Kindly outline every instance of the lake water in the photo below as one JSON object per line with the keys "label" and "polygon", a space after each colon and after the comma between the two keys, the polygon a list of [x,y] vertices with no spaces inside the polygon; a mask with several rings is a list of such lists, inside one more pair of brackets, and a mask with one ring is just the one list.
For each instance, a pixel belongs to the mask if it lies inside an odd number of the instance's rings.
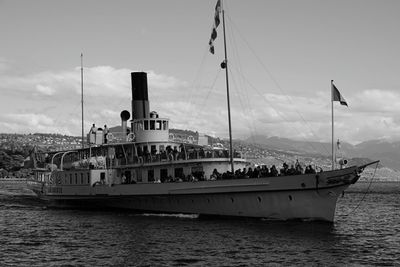
{"label": "lake water", "polygon": [[335,223],[307,222],[274,222],[257,219],[203,219],[196,216],[137,214],[122,212],[108,212],[46,209],[25,190],[0,188],[0,258],[1,266],[266,266],[293,265],[344,266],[374,265],[385,266],[400,266],[400,189],[400,183],[362,183],[350,189],[338,202]]}

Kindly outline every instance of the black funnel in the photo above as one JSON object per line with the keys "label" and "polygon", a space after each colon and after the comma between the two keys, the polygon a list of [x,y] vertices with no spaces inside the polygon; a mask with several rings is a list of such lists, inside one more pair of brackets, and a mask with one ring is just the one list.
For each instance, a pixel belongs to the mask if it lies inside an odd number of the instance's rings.
{"label": "black funnel", "polygon": [[132,119],[140,119],[149,117],[149,111],[148,90],[147,77],[147,73],[143,72],[131,72],[132,90]]}
{"label": "black funnel", "polygon": [[147,77],[147,73],[143,72],[133,72],[131,73],[132,91],[132,100],[148,100],[148,92]]}

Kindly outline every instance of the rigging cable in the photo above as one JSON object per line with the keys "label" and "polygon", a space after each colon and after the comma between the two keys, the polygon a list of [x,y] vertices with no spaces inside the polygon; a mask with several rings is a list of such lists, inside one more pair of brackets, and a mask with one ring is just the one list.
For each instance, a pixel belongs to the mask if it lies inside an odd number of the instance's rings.
{"label": "rigging cable", "polygon": [[[259,63],[263,68],[269,76],[278,89],[282,91],[285,96],[293,107],[295,106],[293,102],[286,92],[283,89],[275,78],[269,70],[256,54],[254,50],[249,44],[246,40],[233,22],[231,18],[227,14],[228,19],[235,29],[239,34],[239,35],[248,47],[255,57]],[[314,132],[308,123],[296,108],[295,109],[296,113],[298,114],[301,119],[307,126],[314,137],[318,138],[318,137]],[[327,148],[323,145],[321,143],[321,145],[325,151],[329,154],[330,153]],[[314,146],[313,149],[315,149]]]}
{"label": "rigging cable", "polygon": [[[249,81],[243,76],[244,79],[250,86],[252,88],[256,91],[256,93],[260,95],[269,105],[270,106],[274,109],[278,116],[279,116],[285,121],[288,123],[290,123],[290,121],[286,119],[284,115],[276,108],[274,106],[265,96],[266,95],[261,94],[254,85],[249,82],[251,81]],[[317,151],[317,150],[313,145],[311,142],[309,144],[313,149]],[[297,131],[300,132],[295,126],[291,126]],[[241,73],[240,75],[242,75]]]}
{"label": "rigging cable", "polygon": [[197,111],[193,117],[196,119],[202,112],[206,107],[206,103],[209,98],[209,97],[211,93],[215,87],[215,85],[221,72],[221,68],[219,68],[219,70],[216,75],[211,86],[208,87],[209,89],[205,98],[200,106],[203,109]]}
{"label": "rigging cable", "polygon": [[193,105],[195,104],[191,102],[193,101],[193,96],[195,92],[199,90],[200,86],[200,82],[199,84],[196,84],[200,78],[201,75],[204,69],[205,60],[206,60],[208,52],[208,44],[205,48],[201,62],[196,74],[192,82],[190,87],[191,89],[189,93],[189,97],[186,99],[190,99],[189,100],[187,103],[185,111],[185,114],[189,114],[189,110],[192,103]]}
{"label": "rigging cable", "polygon": [[[250,115],[254,117],[254,109],[252,109],[252,105],[250,103],[250,99],[247,90],[243,90],[245,82],[244,81],[244,75],[238,75],[238,81],[239,87],[235,80],[235,75],[233,75],[232,69],[236,69],[239,74],[243,73],[242,68],[240,57],[238,51],[236,40],[231,27],[227,27],[228,31],[228,37],[232,44],[233,58],[237,60],[237,64],[230,64],[229,70],[231,74],[232,80],[234,84],[237,88],[235,88],[235,92],[238,97],[244,114],[246,113],[250,113]],[[254,120],[248,119],[246,122],[250,130],[251,136],[253,139],[256,132],[256,128],[255,125]],[[244,105],[242,101],[242,97],[245,102]],[[239,88],[243,88],[240,92]]]}
{"label": "rigging cable", "polygon": [[364,193],[362,198],[359,202],[355,208],[348,213],[343,215],[339,215],[345,217],[346,217],[350,215],[358,209],[361,204],[364,200],[367,194],[368,192],[369,194],[369,190],[373,181],[374,180],[377,168],[378,168],[379,162],[377,162],[376,165],[374,172],[368,186],[366,191]]}

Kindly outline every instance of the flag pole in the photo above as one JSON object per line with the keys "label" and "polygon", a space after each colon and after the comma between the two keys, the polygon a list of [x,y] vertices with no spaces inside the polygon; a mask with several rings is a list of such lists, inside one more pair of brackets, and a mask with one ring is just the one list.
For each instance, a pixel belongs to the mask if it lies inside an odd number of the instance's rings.
{"label": "flag pole", "polygon": [[82,132],[82,140],[81,145],[83,150],[84,146],[84,113],[83,96],[83,53],[81,53],[81,109],[82,115],[81,113],[82,119],[82,126],[81,124]]}
{"label": "flag pole", "polygon": [[335,157],[334,140],[334,111],[333,104],[334,100],[333,91],[333,80],[331,80],[331,111],[332,119],[331,117],[332,123],[332,141],[331,139],[332,145],[332,170],[336,169],[335,168]]}
{"label": "flag pole", "polygon": [[229,131],[230,157],[231,172],[234,173],[233,155],[232,138],[231,121],[230,104],[229,87],[228,70],[227,49],[226,42],[225,25],[224,12],[224,8],[223,1],[221,0],[221,6],[223,25],[224,46],[224,48],[225,58],[223,63],[221,65],[222,68],[225,68],[226,76],[227,97],[228,115]]}

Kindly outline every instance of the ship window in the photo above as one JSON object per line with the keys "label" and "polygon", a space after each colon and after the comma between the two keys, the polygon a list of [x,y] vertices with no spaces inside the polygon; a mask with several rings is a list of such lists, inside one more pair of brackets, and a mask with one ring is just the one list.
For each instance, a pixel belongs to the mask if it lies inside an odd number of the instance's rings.
{"label": "ship window", "polygon": [[136,172],[137,182],[142,182],[142,170],[133,170]]}
{"label": "ship window", "polygon": [[184,178],[183,168],[175,168],[174,173],[175,178]]}
{"label": "ship window", "polygon": [[144,130],[148,130],[149,129],[148,122],[147,120],[142,121],[144,122]]}
{"label": "ship window", "polygon": [[163,130],[168,130],[168,122],[167,121],[163,121]]}
{"label": "ship window", "polygon": [[75,184],[78,184],[78,180],[77,173],[75,173]]}
{"label": "ship window", "polygon": [[84,184],[83,177],[83,173],[81,173],[80,176],[81,176],[80,179],[80,183],[83,184]]}
{"label": "ship window", "polygon": [[162,130],[162,121],[161,120],[157,120],[156,123],[156,130]]}
{"label": "ship window", "polygon": [[153,182],[154,180],[154,170],[148,170],[148,182]]}
{"label": "ship window", "polygon": [[89,172],[88,174],[87,172],[87,184],[90,184]]}
{"label": "ship window", "polygon": [[160,169],[160,178],[161,182],[163,182],[167,181],[168,177],[168,169]]}
{"label": "ship window", "polygon": [[70,184],[72,184],[72,175],[71,172],[69,176],[71,177],[69,177],[70,179],[69,185]]}
{"label": "ship window", "polygon": [[150,120],[150,130],[155,130],[155,121],[154,120]]}

